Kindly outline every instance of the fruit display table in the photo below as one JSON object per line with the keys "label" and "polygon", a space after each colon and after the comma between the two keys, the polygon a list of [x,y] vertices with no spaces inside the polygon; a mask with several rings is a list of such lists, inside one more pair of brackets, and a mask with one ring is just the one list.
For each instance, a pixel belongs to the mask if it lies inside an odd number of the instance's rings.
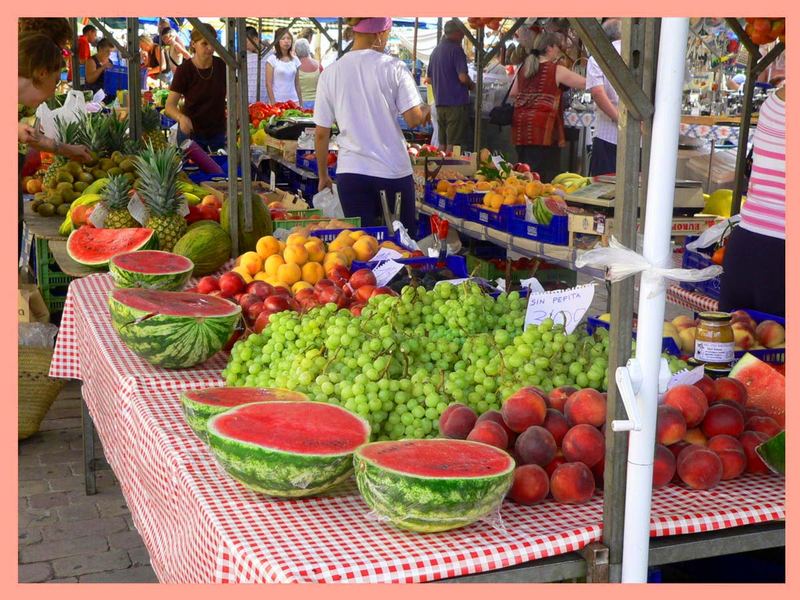
{"label": "fruit display table", "polygon": [[98,270],[78,263],[71,258],[67,251],[67,241],[62,239],[60,240],[50,240],[48,245],[50,251],[56,263],[63,273],[74,278],[79,278],[98,273]]}
{"label": "fruit display table", "polygon": [[50,242],[55,241],[65,242],[66,238],[58,233],[62,221],[61,217],[42,217],[30,208],[30,203],[26,202],[24,206],[23,237],[23,246],[21,250],[20,267],[26,265],[31,257],[31,248],[33,253],[36,282],[51,313],[61,310],[66,294],[66,287],[71,279],[71,275],[56,268],[56,262],[49,246]]}
{"label": "fruit display table", "polygon": [[[94,274],[70,284],[50,376],[83,380],[83,399],[95,423],[108,460],[119,481],[135,523],[149,551],[153,568],[162,582],[422,582],[467,576],[488,581],[546,562],[551,580],[577,576],[575,564],[566,557],[601,538],[603,503],[600,493],[584,505],[564,505],[550,501],[529,507],[505,502],[499,517],[445,533],[423,535],[396,530],[372,517],[351,482],[329,496],[297,500],[275,500],[253,493],[227,476],[201,441],[190,430],[183,417],[178,395],[184,390],[223,384],[221,371],[228,357],[220,353],[199,367],[185,370],[166,370],[154,368],[127,350],[112,328],[106,302],[112,283],[108,274]],[[674,484],[654,491],[651,525],[652,536],[684,536],[719,531],[778,521],[784,518],[784,478],[751,474],[700,493]]]}

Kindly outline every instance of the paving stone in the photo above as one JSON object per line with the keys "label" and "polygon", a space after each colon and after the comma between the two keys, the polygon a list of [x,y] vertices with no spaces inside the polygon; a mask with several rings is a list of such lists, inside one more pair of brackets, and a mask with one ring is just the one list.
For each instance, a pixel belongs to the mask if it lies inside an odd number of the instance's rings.
{"label": "paving stone", "polygon": [[20,530],[18,536],[18,544],[20,547],[38,543],[42,541],[42,534],[40,529],[36,528],[32,528],[28,527],[23,530]]}
{"label": "paving stone", "polygon": [[83,503],[69,505],[57,508],[57,513],[60,520],[65,522],[76,521],[80,521],[88,519],[95,519],[99,517],[99,512],[96,505],[92,500],[92,496],[88,496]]}
{"label": "paving stone", "polygon": [[53,571],[56,577],[65,577],[86,575],[86,574],[125,569],[130,566],[130,559],[127,553],[123,550],[115,550],[117,551],[103,552],[98,554],[68,557],[53,561]]}
{"label": "paving stone", "polygon": [[85,536],[55,541],[46,541],[23,548],[20,552],[20,563],[33,563],[75,556],[96,554],[108,550],[108,543],[105,537],[99,536]]}
{"label": "paving stone", "polygon": [[150,565],[150,555],[145,546],[141,546],[139,547],[128,550],[128,554],[130,558],[132,565],[135,566]]}
{"label": "paving stone", "polygon": [[143,542],[139,533],[135,530],[130,530],[108,535],[108,542],[111,549],[124,549],[128,550],[143,547]]}
{"label": "paving stone", "polygon": [[61,477],[47,480],[50,491],[85,491],[85,483],[83,477],[72,475],[65,477]]}
{"label": "paving stone", "polygon": [[57,518],[56,511],[51,509],[31,509],[21,505],[18,514],[18,529],[35,528],[39,528],[45,525],[55,523]]}
{"label": "paving stone", "polygon": [[37,563],[23,564],[18,566],[18,582],[23,583],[43,582],[52,577],[53,573],[53,569],[49,562],[43,562],[41,563]]}
{"label": "paving stone", "polygon": [[116,497],[107,497],[97,501],[97,505],[102,518],[111,517],[126,516],[130,514],[130,509],[128,508],[124,498],[121,494]]}
{"label": "paving stone", "polygon": [[67,450],[55,455],[47,457],[48,465],[53,465],[78,462],[83,460],[83,454],[82,450]]}
{"label": "paving stone", "polygon": [[45,583],[78,583],[78,578],[76,577],[65,577],[67,578],[63,578],[51,579],[44,582]]}
{"label": "paving stone", "polygon": [[57,523],[45,526],[42,529],[44,539],[54,541],[90,535],[104,537],[108,535],[129,529],[128,525],[122,517],[112,517],[105,519],[94,519],[70,522],[68,523]]}
{"label": "paving stone", "polygon": [[158,583],[158,579],[150,566],[142,566],[125,569],[92,574],[79,577],[81,583]]}
{"label": "paving stone", "polygon": [[19,448],[19,456],[33,456],[48,455],[69,450],[71,441],[58,439],[57,437],[53,437],[26,444],[21,442]]}
{"label": "paving stone", "polygon": [[50,488],[46,480],[31,480],[29,481],[24,481],[19,483],[18,493],[19,497],[27,497],[53,491]]}
{"label": "paving stone", "polygon": [[69,504],[69,500],[71,492],[47,492],[33,495],[27,498],[27,505],[31,508],[37,509],[40,508],[49,508]]}
{"label": "paving stone", "polygon": [[20,481],[26,481],[58,478],[72,476],[73,474],[69,465],[57,465],[49,464],[45,466],[39,465],[34,468],[24,468],[20,464],[18,479]]}
{"label": "paving stone", "polygon": [[18,466],[20,471],[25,470],[37,469],[41,469],[43,465],[40,460],[38,454],[30,456],[19,456],[18,461]]}

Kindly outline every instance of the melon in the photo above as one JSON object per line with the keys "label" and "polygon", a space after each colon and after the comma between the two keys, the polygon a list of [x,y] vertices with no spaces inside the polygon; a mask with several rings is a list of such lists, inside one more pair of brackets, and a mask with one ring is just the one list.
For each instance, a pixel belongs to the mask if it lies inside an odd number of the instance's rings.
{"label": "melon", "polygon": [[187,423],[197,436],[203,441],[207,441],[207,422],[209,418],[243,404],[272,401],[309,401],[308,397],[304,394],[284,389],[270,389],[247,387],[216,387],[183,392],[180,398]]}
{"label": "melon", "polygon": [[203,223],[211,223],[188,230],[176,243],[172,251],[189,259],[194,263],[194,276],[201,276],[216,272],[229,260],[231,253],[231,239],[228,233],[220,227],[218,223],[212,221],[208,222]]}
{"label": "melon", "polygon": [[231,476],[252,490],[272,496],[294,498],[319,494],[339,484],[351,475],[353,468],[353,452],[369,440],[370,428],[367,421],[341,407],[319,402],[295,402],[276,401],[242,405],[210,418],[207,427],[209,444],[216,457]]}
{"label": "melon", "polygon": [[736,364],[730,372],[730,377],[737,379],[746,387],[748,395],[746,406],[753,406],[763,410],[783,427],[785,423],[785,377],[766,363],[747,352]]}
{"label": "melon", "polygon": [[222,349],[230,338],[241,317],[241,307],[225,299],[196,293],[153,290],[137,288],[113,289],[108,296],[112,324],[122,340],[131,351],[156,366],[168,368],[188,368],[203,362]]}
{"label": "melon", "polygon": [[[245,232],[244,211],[244,201],[242,195],[238,195],[238,250],[239,254],[249,251],[254,251],[258,240],[273,233],[273,226],[271,217],[269,212],[260,196],[254,193],[250,200],[252,209],[252,227],[250,232]],[[229,198],[223,202],[220,214],[220,225],[224,231],[230,232]]]}
{"label": "melon", "polygon": [[445,439],[426,439],[375,442],[359,448],[354,455],[356,478],[359,491],[370,508],[398,528],[419,532],[440,532],[468,525],[498,510],[513,481],[514,461],[508,453],[490,445],[465,440]]}
{"label": "melon", "polygon": [[135,287],[160,290],[174,291],[183,289],[193,272],[194,264],[188,258],[173,253],[155,250],[144,250],[133,252],[128,252],[116,255],[109,260],[109,270],[117,288],[128,288]]}
{"label": "melon", "polygon": [[156,241],[153,230],[148,228],[103,229],[84,226],[72,232],[67,240],[67,252],[73,260],[83,265],[93,267],[101,267],[106,266],[111,258],[117,254],[155,247]]}

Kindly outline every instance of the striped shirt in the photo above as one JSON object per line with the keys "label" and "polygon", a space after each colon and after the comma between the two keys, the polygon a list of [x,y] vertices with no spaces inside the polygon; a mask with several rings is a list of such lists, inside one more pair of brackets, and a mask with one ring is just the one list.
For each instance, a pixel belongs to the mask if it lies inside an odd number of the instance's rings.
{"label": "striped shirt", "polygon": [[785,102],[773,93],[761,106],[758,123],[754,136],[753,147],[753,162],[746,202],[741,209],[741,228],[770,237],[785,239],[785,191],[786,177],[785,126]]}
{"label": "striped shirt", "polygon": [[[618,95],[598,64],[594,57],[590,57],[587,65],[585,89],[590,91],[593,87],[603,86],[607,96],[614,106],[618,106],[619,100]],[[598,107],[595,112],[594,136],[612,144],[617,144],[618,131],[617,124]],[[621,41],[617,40],[612,43],[617,52],[621,54]]]}

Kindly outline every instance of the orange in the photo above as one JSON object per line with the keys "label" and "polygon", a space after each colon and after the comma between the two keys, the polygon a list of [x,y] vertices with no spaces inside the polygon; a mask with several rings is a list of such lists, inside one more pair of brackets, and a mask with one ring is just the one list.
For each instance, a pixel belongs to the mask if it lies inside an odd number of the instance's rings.
{"label": "orange", "polygon": [[239,266],[247,270],[250,275],[254,275],[262,270],[262,265],[263,265],[261,257],[255,252],[249,251],[239,257]]}
{"label": "orange", "polygon": [[25,184],[26,191],[30,194],[34,194],[38,193],[42,191],[42,180],[35,178],[29,178]]}
{"label": "orange", "polygon": [[312,285],[316,284],[320,279],[324,278],[325,274],[323,266],[317,262],[310,262],[302,266],[302,280]]}
{"label": "orange", "polygon": [[267,276],[274,278],[277,273],[277,269],[282,265],[286,263],[281,256],[276,254],[267,258],[263,265],[263,269]]}
{"label": "orange", "polygon": [[256,247],[256,251],[262,260],[266,260],[270,256],[281,253],[280,242],[277,238],[270,236],[264,236],[258,240]]}
{"label": "orange", "polygon": [[302,275],[301,267],[296,264],[292,263],[288,263],[279,266],[277,270],[277,279],[290,287],[302,279]]}

